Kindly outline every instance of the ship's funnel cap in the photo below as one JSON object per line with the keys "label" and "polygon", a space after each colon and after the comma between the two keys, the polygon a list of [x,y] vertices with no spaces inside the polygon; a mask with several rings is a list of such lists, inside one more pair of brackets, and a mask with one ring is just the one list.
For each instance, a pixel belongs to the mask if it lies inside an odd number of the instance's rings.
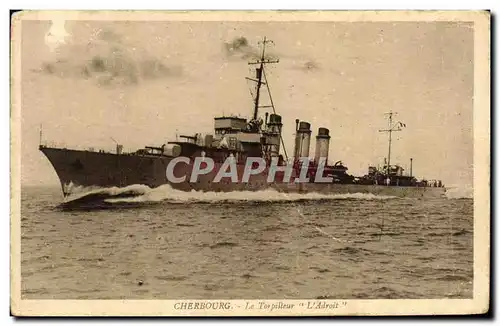
{"label": "ship's funnel cap", "polygon": [[299,126],[298,130],[300,131],[307,132],[311,132],[310,126],[311,127],[310,123],[303,121],[302,120],[299,124]]}
{"label": "ship's funnel cap", "polygon": [[321,126],[318,130],[317,138],[330,138],[329,133],[329,129],[322,127]]}
{"label": "ship's funnel cap", "polygon": [[269,119],[269,124],[280,124],[282,120],[282,117],[280,115],[274,114],[270,114]]}

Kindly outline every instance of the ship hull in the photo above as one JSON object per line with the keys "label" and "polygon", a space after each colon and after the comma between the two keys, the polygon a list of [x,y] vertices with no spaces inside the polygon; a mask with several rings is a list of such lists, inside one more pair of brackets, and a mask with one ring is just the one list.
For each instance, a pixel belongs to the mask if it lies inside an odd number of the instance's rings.
{"label": "ship hull", "polygon": [[[45,147],[41,145],[40,149],[52,164],[59,178],[63,192],[65,196],[90,188],[123,187],[134,185],[146,185],[153,188],[168,184],[174,189],[185,191],[212,191],[219,192],[242,191],[257,191],[267,189],[274,189],[280,192],[289,193],[351,194],[362,193],[386,196],[429,198],[441,197],[445,195],[445,188],[439,187],[414,187],[369,185],[321,183],[267,182],[268,169],[257,175],[251,175],[248,182],[235,182],[229,178],[222,178],[219,183],[213,181],[221,165],[217,163],[212,172],[199,176],[196,181],[190,182],[192,164],[176,164],[173,172],[176,177],[186,176],[185,181],[172,183],[168,179],[166,173],[167,166],[173,158],[166,156],[157,156],[109,153]],[[242,176],[244,166],[238,165],[238,176]],[[296,180],[293,173],[291,180]]]}

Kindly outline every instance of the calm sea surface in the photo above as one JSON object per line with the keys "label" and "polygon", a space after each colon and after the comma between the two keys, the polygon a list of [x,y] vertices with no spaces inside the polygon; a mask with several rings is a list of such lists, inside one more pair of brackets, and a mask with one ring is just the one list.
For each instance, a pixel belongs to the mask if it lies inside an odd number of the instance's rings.
{"label": "calm sea surface", "polygon": [[92,202],[70,209],[59,206],[63,201],[60,189],[52,187],[24,187],[22,191],[21,222],[22,297],[27,299],[293,299],[328,298],[472,298],[473,278],[473,199],[404,199],[359,195],[321,197],[309,196],[284,197],[275,193],[265,192],[255,194],[217,195],[182,194],[166,189],[144,191],[144,195],[136,198]]}

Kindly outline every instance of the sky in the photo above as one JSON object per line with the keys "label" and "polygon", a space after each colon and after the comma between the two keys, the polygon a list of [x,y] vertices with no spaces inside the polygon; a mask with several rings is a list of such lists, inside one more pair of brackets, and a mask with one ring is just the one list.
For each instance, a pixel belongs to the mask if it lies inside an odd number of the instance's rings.
{"label": "sky", "polygon": [[[331,137],[329,158],[332,163],[340,159],[355,176],[365,174],[369,165],[381,164],[387,153],[387,135],[378,131],[387,127],[385,112],[396,111],[395,119],[406,124],[406,128],[394,135],[391,162],[406,167],[412,157],[414,176],[443,180],[445,184],[472,184],[473,156],[473,96],[474,54],[473,25],[465,22],[343,22],[131,21],[22,21],[21,58],[21,184],[58,184],[58,179],[49,162],[38,149],[41,124],[43,128],[43,141],[71,147],[113,150],[117,141],[130,151],[149,145],[160,145],[175,138],[176,134],[213,133],[213,117],[223,115],[251,116],[253,106],[249,83],[244,77],[254,75],[247,63],[258,50],[258,41],[265,36],[275,42],[268,51],[271,57],[280,59],[279,63],[268,68],[267,75],[277,113],[283,116],[283,135],[288,155],[293,152],[295,118],[311,123],[314,137],[319,127],[329,128]],[[310,152],[314,156],[314,140]]]}

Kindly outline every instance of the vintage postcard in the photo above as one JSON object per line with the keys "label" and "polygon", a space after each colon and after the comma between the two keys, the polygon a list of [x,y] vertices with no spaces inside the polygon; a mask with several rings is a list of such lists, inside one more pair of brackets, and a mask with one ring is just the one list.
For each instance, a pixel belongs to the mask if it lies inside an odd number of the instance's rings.
{"label": "vintage postcard", "polygon": [[11,198],[11,312],[17,316],[289,316],[479,314],[489,310],[490,230],[490,13],[486,11],[344,12],[327,11],[183,12],[139,11],[24,11],[12,16]]}

